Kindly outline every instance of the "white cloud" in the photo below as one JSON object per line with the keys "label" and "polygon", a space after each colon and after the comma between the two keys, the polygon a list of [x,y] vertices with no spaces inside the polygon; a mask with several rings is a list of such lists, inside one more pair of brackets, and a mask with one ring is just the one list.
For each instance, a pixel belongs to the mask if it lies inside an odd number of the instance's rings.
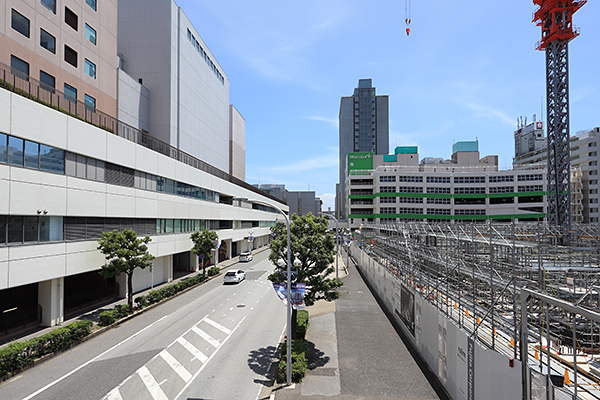
{"label": "white cloud", "polygon": [[337,117],[331,118],[330,118],[315,116],[305,116],[307,117],[302,117],[300,118],[311,120],[323,122],[325,122],[330,125],[338,131],[339,125],[338,126],[339,121]]}
{"label": "white cloud", "polygon": [[335,194],[331,193],[325,193],[317,196],[322,199],[323,205],[322,207],[323,211],[327,211],[330,207],[332,211],[335,210]]}

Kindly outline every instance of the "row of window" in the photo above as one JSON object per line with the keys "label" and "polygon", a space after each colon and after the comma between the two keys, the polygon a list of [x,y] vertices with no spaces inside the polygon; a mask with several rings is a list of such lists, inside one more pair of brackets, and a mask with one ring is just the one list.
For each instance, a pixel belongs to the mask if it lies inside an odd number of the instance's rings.
{"label": "row of window", "polygon": [[524,186],[518,186],[518,191],[519,193],[530,192],[539,192],[543,191],[543,185],[528,185]]}
{"label": "row of window", "polygon": [[[30,20],[16,10],[12,8],[11,23],[11,27],[16,31],[30,39]],[[56,52],[56,37],[42,28],[40,28],[40,46],[55,54]],[[64,43],[64,60],[76,68],[78,67],[78,53],[68,45]],[[71,27],[76,31],[78,30],[78,16],[66,6],[65,9],[65,23]],[[85,22],[85,37],[92,44],[96,45],[96,30]],[[92,78],[96,80],[96,64],[85,58],[85,73]],[[29,75],[27,63],[27,72],[20,70],[20,72]]]}
{"label": "row of window", "polygon": [[[29,63],[11,54],[11,73],[26,81],[29,81],[29,74],[30,70]],[[54,94],[54,92],[56,81],[55,77],[40,69],[39,80],[41,84],[40,87]],[[63,89],[65,99],[73,103],[77,102],[77,89],[65,82]],[[96,99],[88,94],[84,94],[84,102],[87,110],[94,112],[96,108]],[[93,73],[95,79],[95,66],[91,62],[89,67],[86,63],[86,71]]]}
{"label": "row of window", "polygon": [[224,84],[224,78],[216,66],[212,61],[208,55],[196,39],[189,29],[187,29],[187,36],[190,41],[194,47],[200,54],[222,84]]}
{"label": "row of window", "polygon": [[275,221],[235,221],[213,220],[183,219],[157,219],[82,217],[28,216],[0,215],[0,245],[10,244],[39,243],[56,241],[91,240],[98,240],[103,232],[110,232],[114,230],[133,229],[139,236],[148,235],[183,233],[205,230],[234,229],[246,229],[250,227],[267,227],[275,225]]}
{"label": "row of window", "polygon": [[506,187],[489,187],[489,193],[510,193],[514,192],[514,187],[512,186],[508,186]]}
{"label": "row of window", "polygon": [[398,182],[409,182],[422,183],[423,181],[423,177],[421,176],[398,176]]}
{"label": "row of window", "polygon": [[450,183],[450,177],[443,177],[435,176],[433,177],[429,176],[427,177],[426,178],[426,182],[429,183]]}
{"label": "row of window", "polygon": [[485,187],[457,187],[459,188],[454,188],[453,194],[483,194],[487,193]]}
{"label": "row of window", "polygon": [[525,175],[518,175],[518,181],[538,181],[543,179],[543,175],[541,174],[527,174]]}
{"label": "row of window", "polygon": [[454,183],[485,183],[485,177],[478,176],[474,177],[475,176],[465,177],[461,177],[454,177]]}
{"label": "row of window", "polygon": [[380,176],[379,179],[380,182],[396,182],[396,177],[394,176]]}
{"label": "row of window", "polygon": [[[453,189],[453,194],[486,194],[486,187],[458,187]],[[517,186],[517,193],[530,192],[539,192],[543,191],[543,185],[528,185],[524,186]],[[489,187],[489,193],[511,193],[515,192],[514,187],[510,186],[505,187]],[[450,194],[450,188],[444,187],[427,187],[427,193],[434,194]],[[422,193],[422,188],[418,187],[415,188],[411,187],[398,187],[398,193]],[[395,187],[380,187],[380,193],[396,193]],[[591,180],[590,179],[589,184],[597,184],[597,181]]]}
{"label": "row of window", "polygon": [[0,133],[0,164],[5,163],[17,166],[30,168],[87,179],[99,181],[117,185],[147,190],[156,191],[220,203],[220,196],[218,192],[146,173],[118,165],[91,158],[16,137]]}
{"label": "row of window", "polygon": [[449,209],[427,209],[427,214],[430,215],[451,215],[451,210]]}
{"label": "row of window", "polygon": [[489,181],[490,183],[507,182],[514,182],[514,176],[512,175],[503,175],[501,176],[491,176],[489,177]]}
{"label": "row of window", "polygon": [[427,204],[445,204],[443,205],[449,204],[447,205],[451,204],[451,199],[447,198],[427,198]]}
{"label": "row of window", "polygon": [[486,215],[486,211],[484,210],[479,209],[475,210],[461,209],[455,209],[454,211],[454,215]]}
{"label": "row of window", "polygon": [[[44,6],[53,13],[56,14],[56,0],[41,0],[41,4]],[[85,0],[85,3],[89,6],[95,11],[97,11],[97,0]]]}

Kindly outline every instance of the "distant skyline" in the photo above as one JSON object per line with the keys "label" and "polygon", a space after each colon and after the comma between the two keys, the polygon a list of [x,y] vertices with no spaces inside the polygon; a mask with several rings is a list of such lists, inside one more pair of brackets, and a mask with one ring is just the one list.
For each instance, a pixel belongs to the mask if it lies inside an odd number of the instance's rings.
{"label": "distant skyline", "polygon": [[[453,141],[479,139],[481,156],[497,154],[501,168],[510,167],[514,153],[513,133],[519,116],[545,120],[545,54],[534,47],[541,38],[540,28],[531,21],[536,8],[532,1],[503,0],[448,2],[444,0],[412,0],[410,37],[405,34],[405,4],[401,1],[380,1],[368,3],[356,0],[305,1],[301,3],[266,0],[250,3],[238,0],[181,0],[176,2],[190,19],[231,81],[230,101],[246,120],[246,180],[250,183],[285,184],[289,190],[314,190],[324,203],[323,208],[333,207],[338,168],[338,116],[341,96],[351,96],[360,79],[371,79],[379,95],[390,95],[390,152],[399,145],[419,145],[419,157],[450,157]],[[599,49],[600,27],[595,18],[600,14],[599,2],[588,2],[573,18],[575,26],[581,28],[581,35],[569,44],[571,134],[600,125],[600,53]]]}

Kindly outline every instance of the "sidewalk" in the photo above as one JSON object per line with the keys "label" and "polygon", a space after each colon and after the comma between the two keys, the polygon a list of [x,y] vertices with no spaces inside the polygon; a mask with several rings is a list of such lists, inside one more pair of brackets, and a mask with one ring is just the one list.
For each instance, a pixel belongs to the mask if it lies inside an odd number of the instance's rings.
{"label": "sidewalk", "polygon": [[[17,332],[9,336],[1,339],[5,343],[0,344],[1,348],[9,344],[11,340],[25,341],[37,337],[73,322],[81,320],[90,320],[97,324],[100,313],[113,308],[117,305],[123,305],[127,304],[127,297],[112,302],[106,303],[99,306],[92,306],[90,310],[66,320],[59,325],[43,328],[36,328],[23,332]],[[139,292],[134,293],[134,299],[139,296],[148,294],[150,291],[159,289],[164,286],[175,284],[182,280],[193,277],[201,273],[201,269],[200,271],[182,274],[170,281],[155,285],[153,289],[149,288]],[[217,266],[222,270],[238,263],[238,257],[236,256],[228,260],[222,261]],[[257,254],[270,248],[268,246],[264,246],[252,252]]]}
{"label": "sidewalk", "polygon": [[[308,308],[310,319],[306,338],[309,343],[308,368],[306,376],[301,383],[288,388],[284,385],[277,386],[272,392],[271,399],[282,400],[304,399],[309,400],[382,400],[400,399],[405,400],[423,400],[446,399],[443,394],[439,396],[403,342],[352,263],[346,270],[340,262],[339,275],[345,284],[340,290],[341,297],[333,303],[321,301]],[[437,384],[433,378],[433,385]]]}

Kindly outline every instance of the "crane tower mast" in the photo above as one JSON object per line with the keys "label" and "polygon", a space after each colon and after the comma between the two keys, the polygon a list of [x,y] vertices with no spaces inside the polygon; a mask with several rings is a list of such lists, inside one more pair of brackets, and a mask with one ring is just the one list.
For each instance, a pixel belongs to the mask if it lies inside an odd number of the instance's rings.
{"label": "crane tower mast", "polygon": [[572,15],[585,4],[587,0],[533,0],[534,4],[540,7],[534,13],[533,19],[542,30],[542,39],[537,45],[537,50],[545,50],[546,54],[547,123],[548,179],[548,212],[550,224],[570,228],[571,221],[570,198],[570,149],[568,83],[568,42],[579,35],[579,30],[574,28],[572,22]]}

